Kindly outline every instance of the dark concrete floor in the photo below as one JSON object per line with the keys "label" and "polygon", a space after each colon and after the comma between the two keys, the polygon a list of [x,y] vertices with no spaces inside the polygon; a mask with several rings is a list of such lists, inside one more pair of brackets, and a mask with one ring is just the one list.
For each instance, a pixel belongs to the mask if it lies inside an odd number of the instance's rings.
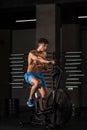
{"label": "dark concrete floor", "polygon": [[[46,128],[42,126],[35,126],[27,124],[22,127],[20,127],[20,121],[28,121],[29,119],[29,114],[26,110],[26,112],[21,112],[21,115],[18,117],[12,117],[12,116],[7,118],[1,119],[0,124],[0,130],[46,130]],[[87,110],[81,110],[81,114],[80,115],[72,116],[70,120],[68,121],[66,125],[59,126],[56,128],[51,129],[54,130],[87,130]]]}

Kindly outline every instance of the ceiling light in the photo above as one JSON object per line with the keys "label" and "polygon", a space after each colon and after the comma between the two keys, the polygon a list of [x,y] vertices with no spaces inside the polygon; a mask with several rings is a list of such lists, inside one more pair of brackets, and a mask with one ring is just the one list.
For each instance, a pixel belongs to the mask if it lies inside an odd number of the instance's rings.
{"label": "ceiling light", "polygon": [[87,18],[87,16],[78,16],[79,19],[86,18]]}
{"label": "ceiling light", "polygon": [[16,23],[25,22],[32,22],[37,20],[35,19],[29,19],[27,20],[16,20]]}

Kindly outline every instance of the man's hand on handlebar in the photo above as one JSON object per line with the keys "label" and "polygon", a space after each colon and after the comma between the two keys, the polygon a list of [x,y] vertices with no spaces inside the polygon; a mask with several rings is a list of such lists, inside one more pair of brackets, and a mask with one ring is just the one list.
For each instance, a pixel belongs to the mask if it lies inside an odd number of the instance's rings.
{"label": "man's hand on handlebar", "polygon": [[55,60],[51,60],[50,63],[54,65],[55,64]]}

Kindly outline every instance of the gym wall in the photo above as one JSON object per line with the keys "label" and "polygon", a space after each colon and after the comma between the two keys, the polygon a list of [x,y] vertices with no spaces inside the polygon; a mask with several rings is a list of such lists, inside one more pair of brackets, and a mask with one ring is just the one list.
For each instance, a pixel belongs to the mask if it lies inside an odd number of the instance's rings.
{"label": "gym wall", "polygon": [[[27,58],[27,56],[28,54],[31,49],[35,49],[36,43],[35,44],[36,40],[35,38],[36,36],[36,30],[34,29],[26,29],[24,30],[13,30],[12,33],[12,54],[25,54]],[[27,86],[23,86],[23,88],[20,88],[16,86],[16,88],[12,88],[11,94],[12,98],[18,98],[19,100],[20,106],[26,106],[26,102],[28,98],[29,94],[29,87]],[[25,72],[27,68],[26,67],[25,65]],[[26,64],[28,63],[23,63]],[[27,62],[26,60],[25,62]]]}
{"label": "gym wall", "polygon": [[5,99],[10,97],[10,88],[9,84],[10,78],[10,73],[9,62],[9,58],[11,50],[11,34],[10,30],[0,30],[0,116],[2,117],[4,116],[5,106]]}
{"label": "gym wall", "polygon": [[73,24],[63,24],[61,30],[61,64],[63,71],[62,81],[61,84],[62,88],[65,88],[71,97],[72,104],[73,104],[77,107],[79,107],[81,104],[82,93],[81,92],[82,85],[83,83],[81,79],[83,74],[82,69],[82,58],[81,60],[82,51],[80,37],[80,25],[78,24],[71,23]]}
{"label": "gym wall", "polygon": [[81,91],[82,93],[82,105],[83,107],[87,107],[87,26],[82,26],[81,29],[81,40],[82,46],[82,50],[84,53],[83,57],[84,56],[83,64],[82,65],[83,71],[85,76],[83,78],[83,83]]}

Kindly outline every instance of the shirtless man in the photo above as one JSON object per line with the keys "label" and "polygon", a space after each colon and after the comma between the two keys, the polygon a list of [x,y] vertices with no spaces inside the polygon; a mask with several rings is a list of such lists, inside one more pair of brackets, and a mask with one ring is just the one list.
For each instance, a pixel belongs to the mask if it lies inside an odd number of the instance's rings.
{"label": "shirtless man", "polygon": [[46,107],[47,91],[46,83],[42,74],[41,73],[43,69],[47,70],[48,69],[48,65],[50,64],[54,64],[55,62],[54,60],[50,60],[50,61],[46,59],[47,54],[46,51],[48,45],[48,41],[44,38],[41,38],[38,42],[38,46],[36,50],[31,50],[28,55],[28,65],[27,72],[25,74],[25,81],[30,84],[31,84],[32,88],[31,86],[31,89],[28,101],[27,100],[27,104],[29,107],[33,107],[35,105],[33,100],[33,96],[36,90],[37,90],[37,88],[40,93],[42,100],[42,108],[44,111]]}

